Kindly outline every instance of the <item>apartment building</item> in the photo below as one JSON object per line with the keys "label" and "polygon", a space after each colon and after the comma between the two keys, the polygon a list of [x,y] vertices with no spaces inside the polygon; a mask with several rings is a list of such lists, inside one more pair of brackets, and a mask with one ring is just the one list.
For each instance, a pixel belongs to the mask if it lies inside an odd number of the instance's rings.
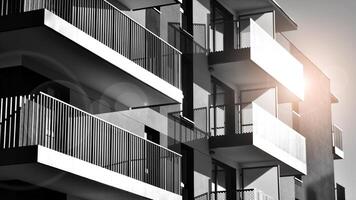
{"label": "apartment building", "polygon": [[331,122],[331,104],[339,101],[330,92],[330,80],[284,36],[284,32],[297,30],[296,23],[274,0],[40,0],[0,0],[0,199],[108,200],[113,199],[195,200],[297,200],[335,199],[334,159],[343,159],[342,130]]}

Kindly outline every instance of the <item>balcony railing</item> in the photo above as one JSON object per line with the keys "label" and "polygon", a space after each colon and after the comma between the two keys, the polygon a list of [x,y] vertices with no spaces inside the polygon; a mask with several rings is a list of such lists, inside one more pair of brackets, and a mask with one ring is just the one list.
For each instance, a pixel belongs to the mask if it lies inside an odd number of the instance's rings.
{"label": "balcony railing", "polygon": [[[182,53],[189,54],[205,54],[207,53],[207,49],[194,40],[194,37],[180,27],[180,24],[176,23],[169,23],[168,30],[168,35],[170,44],[172,44],[175,48],[179,49]],[[197,25],[193,27],[195,28],[196,26],[198,30],[199,26]]]}
{"label": "balcony railing", "polygon": [[0,16],[11,15],[15,15],[20,13],[42,9],[47,9],[107,46],[131,60],[140,66],[168,82],[175,87],[180,88],[180,58],[181,52],[144,27],[139,24],[119,10],[104,0],[0,0]]}
{"label": "balcony railing", "polygon": [[334,124],[332,127],[333,142],[333,146],[339,148],[341,150],[343,150],[342,133],[343,131],[336,125]]}
{"label": "balcony railing", "polygon": [[0,149],[7,149],[27,146],[40,145],[48,148],[110,170],[175,193],[180,194],[180,155],[168,149],[151,142],[114,125],[86,112],[50,96],[43,93],[30,95],[10,97],[0,99]]}
{"label": "balcony railing", "polygon": [[[210,136],[219,136],[229,134],[227,129],[226,125],[233,123],[234,130],[232,130],[234,134],[239,134],[250,133],[253,131],[252,116],[252,102],[246,103],[239,103],[231,106],[221,105],[214,106],[210,106]],[[234,116],[234,119],[231,119],[226,116],[227,112],[233,112]]]}
{"label": "balcony railing", "polygon": [[[305,138],[293,129],[265,110],[253,102],[251,103],[241,103],[230,106],[223,105],[210,107],[210,128],[212,137],[222,136],[226,134],[239,134],[252,133],[257,135],[264,140],[269,142],[300,161],[304,163],[306,162],[306,147]],[[232,119],[230,114],[226,114],[226,112],[233,112],[234,119]],[[232,127],[234,127],[234,130],[228,130]],[[231,126],[232,122],[234,126]]]}
{"label": "balcony railing", "polygon": [[[260,190],[256,189],[243,189],[239,190],[236,190],[236,199],[237,200],[274,200],[274,199]],[[215,192],[210,192],[210,196],[209,193],[205,193],[197,196],[193,199],[198,200],[231,200],[228,198],[227,197],[227,192],[225,191],[219,191]],[[230,199],[232,200],[236,200],[235,199]]]}
{"label": "balcony railing", "polygon": [[185,119],[181,116],[181,111],[169,113],[169,118],[171,123],[170,128],[171,136],[173,139],[175,143],[182,143],[189,142],[201,139],[206,139],[208,138],[207,127],[207,108],[196,108],[198,109],[194,109],[194,113],[195,117],[194,124],[191,122]]}

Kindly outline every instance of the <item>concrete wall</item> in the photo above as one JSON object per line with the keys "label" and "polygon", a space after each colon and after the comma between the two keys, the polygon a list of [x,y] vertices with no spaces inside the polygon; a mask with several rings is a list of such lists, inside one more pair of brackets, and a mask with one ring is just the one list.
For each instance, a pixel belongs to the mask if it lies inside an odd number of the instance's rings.
{"label": "concrete wall", "polygon": [[282,104],[278,104],[278,116],[279,120],[280,120],[286,124],[291,127],[293,127],[293,118],[292,107],[291,103],[284,103]]}
{"label": "concrete wall", "polygon": [[330,80],[309,60],[300,52],[296,49],[291,49],[293,54],[304,64],[304,75],[306,84],[305,89],[305,97],[304,101],[299,103],[299,112],[301,116],[299,126],[300,130],[299,132],[306,137],[308,175],[303,178],[304,195],[306,200],[334,200],[334,164],[332,148],[332,140],[331,129],[332,125],[331,118],[330,82]]}
{"label": "concrete wall", "polygon": [[98,114],[97,116],[116,125],[133,133],[142,137],[146,138],[145,129],[145,125],[159,132],[160,134],[160,145],[167,147],[168,145],[168,139],[169,135],[168,130],[168,118],[165,116],[149,108],[145,108],[141,109],[127,110],[123,111],[106,113]]}
{"label": "concrete wall", "polygon": [[281,200],[294,200],[296,199],[295,192],[295,181],[293,176],[289,177],[281,177],[280,180],[280,188]]}
{"label": "concrete wall", "polygon": [[160,24],[160,36],[163,40],[168,41],[168,23],[179,23],[181,22],[181,18],[180,7],[177,3],[176,5],[164,6],[160,8],[161,13]]}
{"label": "concrete wall", "polygon": [[145,26],[146,22],[146,10],[142,9],[144,10],[130,11],[121,11],[125,14],[136,21],[137,22],[142,25]]}
{"label": "concrete wall", "polygon": [[250,45],[250,23],[249,18],[251,18],[272,37],[274,37],[275,30],[274,23],[274,13],[272,12],[267,12],[265,13],[252,15],[248,15],[248,13],[246,13],[248,16],[241,17],[240,25],[241,29],[240,28],[241,36],[241,47],[249,47]]}
{"label": "concrete wall", "polygon": [[272,197],[273,199],[278,200],[279,198],[279,176],[278,167],[267,167],[265,168],[249,168],[243,169],[243,184],[244,188],[249,189],[255,188],[260,190],[264,193]]}
{"label": "concrete wall", "polygon": [[275,88],[264,89],[260,89],[252,87],[250,89],[246,89],[240,90],[241,97],[240,98],[242,103],[247,102],[254,102],[270,113],[276,116],[276,93]]}
{"label": "concrete wall", "polygon": [[194,40],[198,42],[200,44],[208,44],[209,37],[207,36],[208,32],[210,20],[210,1],[208,0],[193,0],[193,23],[196,24],[203,24],[205,25],[205,38],[202,37],[204,37],[202,34],[204,33],[198,33],[196,29],[194,29]]}
{"label": "concrete wall", "polygon": [[[152,9],[144,10],[146,9],[134,11],[123,11],[124,13],[133,19],[140,24],[150,29],[156,34],[160,36],[163,40],[168,41],[168,23],[180,23],[181,21],[180,5],[178,4],[173,4],[175,5],[164,6],[160,7],[160,13]],[[151,14],[157,15],[159,15],[159,21],[153,20],[152,21],[152,16]],[[152,28],[159,30],[159,31],[152,30]],[[148,13],[152,13],[150,14],[146,14]]]}
{"label": "concrete wall", "polygon": [[210,155],[205,153],[203,153],[195,149],[194,154],[194,169],[195,167],[194,176],[194,196],[196,196],[209,192],[212,170],[212,160]]}

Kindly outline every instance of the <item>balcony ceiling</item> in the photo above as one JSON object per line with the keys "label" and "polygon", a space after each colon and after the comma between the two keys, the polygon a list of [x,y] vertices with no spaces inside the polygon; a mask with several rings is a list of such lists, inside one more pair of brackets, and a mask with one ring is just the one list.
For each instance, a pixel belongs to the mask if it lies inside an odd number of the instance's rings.
{"label": "balcony ceiling", "polygon": [[242,87],[252,85],[266,85],[266,83],[274,84],[275,83],[274,79],[265,72],[259,67],[255,64],[249,59],[233,62],[224,63],[211,65],[214,70],[213,72],[214,76],[221,78],[223,80],[227,80],[231,83],[237,86]]}
{"label": "balcony ceiling", "polygon": [[162,6],[167,5],[181,3],[181,0],[105,0],[110,3],[116,7],[122,10],[135,10],[147,8],[152,7]]}
{"label": "balcony ceiling", "polygon": [[231,87],[248,88],[252,86],[274,87],[277,86],[279,90],[278,94],[279,102],[282,103],[290,102],[294,101],[298,101],[299,98],[291,92],[284,86],[277,81],[271,76],[264,71],[258,66],[250,60],[246,59],[247,60],[243,60],[234,62],[223,63],[211,65],[213,71],[213,75],[218,78],[222,80],[226,80],[228,83],[232,84]]}
{"label": "balcony ceiling", "polygon": [[277,32],[281,32],[295,30],[297,29],[297,25],[295,21],[279,6],[275,0],[218,0],[223,3],[223,5],[229,8],[235,12],[243,14],[254,13],[261,11],[269,10],[273,9],[276,13],[276,24]]}

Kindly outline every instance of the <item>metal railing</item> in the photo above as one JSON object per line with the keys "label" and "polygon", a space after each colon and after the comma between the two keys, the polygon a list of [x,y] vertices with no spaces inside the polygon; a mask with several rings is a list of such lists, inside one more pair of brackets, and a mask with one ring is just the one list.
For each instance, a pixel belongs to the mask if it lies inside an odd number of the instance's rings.
{"label": "metal railing", "polygon": [[[240,190],[236,190],[236,200],[272,200],[274,199],[260,190],[256,189],[242,189]],[[227,196],[227,192],[225,191],[219,191],[215,192],[211,192],[210,195],[210,200],[230,200]],[[196,197],[195,200],[198,200]],[[200,196],[199,197],[200,199]]]}
{"label": "metal railing", "polygon": [[181,117],[181,111],[169,113],[168,117],[169,117],[171,124],[172,122],[170,133],[171,137],[177,142],[182,143],[193,141],[205,138],[207,139],[208,138],[208,134],[206,130],[207,124],[206,125],[207,113],[207,108],[196,108],[198,109],[194,109],[194,115],[195,115],[199,116],[198,120],[194,120],[197,122],[194,124]]}
{"label": "metal railing", "polygon": [[343,150],[342,131],[343,132],[341,128],[340,128],[336,125],[334,124],[332,127],[333,142],[333,146],[334,146],[340,149],[341,150]]}
{"label": "metal railing", "polygon": [[[231,131],[236,134],[251,133],[253,128],[252,119],[252,102],[246,103],[238,103],[230,106],[224,105],[210,106],[209,112],[210,116],[210,136],[219,136],[232,133],[225,133]],[[226,126],[233,127],[233,130],[229,130]],[[234,115],[234,119],[230,118]],[[231,112],[231,115],[226,113]]]}
{"label": "metal railing", "polygon": [[172,44],[175,48],[179,49],[182,53],[189,54],[205,54],[208,52],[206,48],[194,40],[194,37],[184,30],[182,29],[178,23],[169,23],[168,30],[168,35],[170,44]]}
{"label": "metal railing", "polygon": [[205,193],[204,193],[194,197],[194,200],[209,200],[209,193],[207,192]]}
{"label": "metal railing", "polygon": [[104,0],[0,0],[0,16],[13,15],[20,13],[42,9],[47,9],[107,46],[131,60],[140,66],[168,82],[174,86],[180,89],[180,60],[181,52],[144,27]]}
{"label": "metal railing", "polygon": [[[250,47],[249,40],[249,31],[250,31],[248,27],[249,25],[249,18],[245,18],[247,19],[231,20],[220,20],[210,24],[209,26],[210,30],[210,37],[211,37],[210,41],[211,41],[209,49],[210,52],[220,52],[226,50],[226,48],[224,45],[224,38],[227,37],[231,37],[231,41],[233,44],[233,49],[241,49],[248,48]],[[226,33],[226,27],[224,26],[233,26],[233,32],[231,33]]]}
{"label": "metal railing", "polygon": [[110,170],[175,193],[180,194],[180,163],[181,156],[170,150],[142,138],[86,112],[55,98],[43,93],[29,95],[1,98],[0,101],[0,149],[7,149],[27,146],[40,145]]}

